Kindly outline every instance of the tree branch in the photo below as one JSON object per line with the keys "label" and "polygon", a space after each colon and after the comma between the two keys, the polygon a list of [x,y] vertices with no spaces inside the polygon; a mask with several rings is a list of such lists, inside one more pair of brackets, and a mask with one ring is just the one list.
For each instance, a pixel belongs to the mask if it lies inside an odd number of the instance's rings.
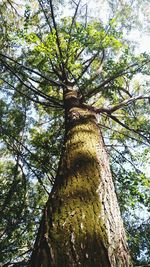
{"label": "tree branch", "polygon": [[116,105],[112,107],[108,108],[101,108],[97,109],[99,108],[94,108],[94,110],[96,113],[105,112],[109,114],[110,114],[119,109],[120,109],[126,105],[130,104],[131,103],[137,101],[135,100],[146,99],[150,99],[150,96],[139,95],[139,96],[132,97],[123,101]]}
{"label": "tree branch", "polygon": [[99,67],[96,72],[96,73],[92,78],[91,76],[90,82],[94,81],[99,75],[101,73],[104,60],[105,56],[104,49],[102,51],[102,56],[100,62]]}
{"label": "tree branch", "polygon": [[40,3],[43,1],[38,0],[38,2],[40,6],[45,17],[47,23],[50,29],[50,32],[52,32],[52,28],[49,21],[48,17],[43,7],[43,3]]}
{"label": "tree branch", "polygon": [[[139,69],[139,66],[137,62],[135,63],[134,63],[128,66],[123,70],[122,70],[119,72],[118,72],[104,81],[99,85],[93,89],[88,93],[86,94],[86,98],[92,97],[92,96],[97,94],[98,92],[99,94],[99,89],[103,88],[105,85],[119,77],[124,75],[127,74],[129,69],[137,66],[137,69]],[[145,59],[142,63],[145,65],[147,62]],[[134,74],[136,70],[134,70],[133,72]],[[88,81],[91,82],[91,80]]]}
{"label": "tree branch", "polygon": [[133,159],[130,160],[123,155],[123,153],[122,153],[115,148],[116,147],[112,146],[110,147],[115,151],[123,158],[124,158],[125,161],[129,162],[130,165],[134,168],[136,172],[140,172],[140,170],[135,166],[131,160]]}
{"label": "tree branch", "polygon": [[51,107],[54,108],[59,108],[60,110],[60,106],[58,106],[55,104],[49,102],[51,101],[47,102],[43,102],[37,99],[33,98],[26,94],[22,92],[15,87],[7,81],[1,77],[0,79],[4,81],[3,82],[9,85],[13,90],[17,92],[21,95],[34,103],[39,104],[46,107],[47,108]]}
{"label": "tree branch", "polygon": [[[130,128],[129,126],[122,122],[117,118],[114,116],[110,114],[109,113],[109,117],[119,124],[123,127],[130,131],[131,131],[137,134],[141,137],[145,139],[146,139],[147,142],[150,143],[150,141],[148,141],[146,137],[137,130],[133,129],[135,128]],[[146,145],[148,145],[147,143]]]}
{"label": "tree branch", "polygon": [[[43,74],[39,73],[39,72],[32,69],[26,66],[25,66],[22,64],[18,62],[12,58],[8,56],[1,53],[0,52],[0,56],[1,56],[11,61],[27,70],[39,76],[48,81],[53,85],[58,86],[64,86],[64,84],[58,81],[56,81],[48,77],[47,77]],[[0,60],[2,61],[1,58]]]}
{"label": "tree branch", "polygon": [[145,99],[150,99],[150,96],[139,95],[139,96],[132,97],[123,101],[117,105],[116,105],[113,107],[109,109],[110,114],[111,113],[123,107],[124,107],[124,106],[136,101],[136,100]]}
{"label": "tree branch", "polygon": [[17,153],[20,157],[22,159],[22,163],[23,161],[29,169],[29,170],[33,171],[32,172],[35,176],[40,184],[43,188],[47,194],[48,195],[49,195],[49,191],[48,191],[46,186],[44,184],[42,179],[40,175],[38,174],[37,173],[34,169],[35,167],[30,163],[26,160],[22,152],[17,149],[14,144],[10,143],[9,142],[5,140],[5,141],[9,146],[10,147],[12,148],[13,152]]}
{"label": "tree branch", "polygon": [[75,80],[79,81],[87,70],[95,59],[99,53],[99,51],[89,59],[85,62],[89,62],[82,71],[78,78]]}
{"label": "tree branch", "polygon": [[[34,155],[25,144],[24,144],[9,132],[10,133],[7,133],[7,129],[6,129],[2,126],[0,124],[0,133],[1,133],[6,136],[7,136],[10,142],[10,145],[5,139],[5,142],[9,144],[11,147],[12,143],[12,139],[13,140],[18,144],[21,146],[21,152],[24,149],[26,152],[32,156]],[[50,172],[48,168],[44,165],[42,163],[39,159],[36,159],[40,166],[44,166],[44,173],[52,184],[55,178],[52,174],[53,173],[50,173],[52,178],[52,180],[47,173],[48,172]],[[23,153],[22,153],[15,148],[15,151],[21,153],[20,155],[25,162],[26,164],[32,171],[33,173],[33,169],[31,169],[30,164],[25,160]],[[37,178],[41,180],[41,178],[37,175],[35,171],[34,172],[34,173]],[[55,171],[56,171],[52,166],[51,168]],[[35,167],[31,165],[33,168]]]}
{"label": "tree branch", "polygon": [[20,76],[18,76],[14,70],[5,62],[2,60],[3,63],[7,70],[8,69],[19,81],[19,82],[27,88],[36,94],[37,94],[41,97],[49,101],[54,104],[59,105],[62,107],[62,106],[59,102],[58,100],[53,97],[49,96],[45,94],[41,91],[34,87],[34,89],[32,84],[32,87],[25,83]]}
{"label": "tree branch", "polygon": [[73,26],[75,22],[78,11],[78,10],[81,0],[79,0],[77,5],[76,6],[75,12],[74,13],[74,17],[73,15],[72,20],[69,32],[69,38],[67,48],[67,53],[65,65],[67,65],[68,59],[69,59],[68,54],[70,46],[71,40],[71,34],[73,27]]}
{"label": "tree branch", "polygon": [[105,125],[101,124],[99,125],[102,127],[108,129],[117,133],[121,134],[126,137],[134,141],[138,142],[142,144],[147,145],[146,143],[136,138],[124,133],[124,132],[119,131],[111,128]]}
{"label": "tree branch", "polygon": [[59,53],[61,59],[62,67],[62,72],[64,76],[65,79],[66,77],[66,75],[64,65],[62,52],[61,47],[59,36],[57,26],[55,19],[54,11],[53,6],[52,0],[48,0],[50,5],[52,19],[54,27],[56,34],[56,41]]}

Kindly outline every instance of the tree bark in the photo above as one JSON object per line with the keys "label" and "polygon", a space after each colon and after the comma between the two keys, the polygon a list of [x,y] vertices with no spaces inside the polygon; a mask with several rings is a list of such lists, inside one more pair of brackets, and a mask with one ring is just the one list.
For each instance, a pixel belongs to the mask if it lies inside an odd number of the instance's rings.
{"label": "tree bark", "polygon": [[66,129],[64,146],[56,180],[45,209],[31,259],[31,267],[126,267],[132,266],[126,243],[125,233],[120,213],[113,183],[107,154],[100,129],[97,123],[96,114],[90,110],[82,107],[75,91],[67,90],[64,101],[66,110]]}

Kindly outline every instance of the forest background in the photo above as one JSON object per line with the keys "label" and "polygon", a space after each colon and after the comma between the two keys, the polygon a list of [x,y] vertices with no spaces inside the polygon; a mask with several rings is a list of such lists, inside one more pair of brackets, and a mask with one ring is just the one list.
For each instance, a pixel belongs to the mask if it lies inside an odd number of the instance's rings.
{"label": "forest background", "polygon": [[[71,83],[75,82],[85,103],[97,111],[98,120],[101,127],[106,147],[110,157],[111,169],[121,211],[124,222],[132,257],[136,265],[148,264],[150,260],[150,246],[148,237],[149,229],[149,184],[148,180],[149,172],[149,135],[150,131],[149,118],[149,57],[148,53],[149,11],[149,1],[93,1],[86,3],[86,1],[52,1],[59,34],[60,46],[60,57],[54,58],[58,48],[56,29],[51,29],[53,21],[50,1],[0,1],[0,90],[0,209],[0,235],[1,239],[0,248],[0,262],[5,266],[12,264],[27,264],[32,251],[42,212],[55,179],[64,135],[64,120],[61,72],[59,68],[63,62],[67,62],[67,74]],[[114,106],[118,108],[109,112]],[[83,53],[82,61],[79,57]],[[71,41],[71,35],[75,41]],[[76,54],[79,60],[75,59]]]}

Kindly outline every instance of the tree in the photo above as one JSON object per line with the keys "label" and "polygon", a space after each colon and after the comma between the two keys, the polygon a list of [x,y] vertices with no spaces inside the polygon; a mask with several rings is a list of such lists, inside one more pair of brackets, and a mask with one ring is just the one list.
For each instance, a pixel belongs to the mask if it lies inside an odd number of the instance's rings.
{"label": "tree", "polygon": [[[145,156],[148,151],[145,147],[149,141],[149,132],[148,119],[144,109],[148,112],[147,76],[149,72],[148,65],[149,59],[146,53],[135,56],[132,48],[124,38],[115,18],[109,20],[107,27],[98,20],[94,21],[88,14],[87,5],[82,5],[81,0],[77,3],[73,1],[74,13],[72,17],[64,17],[60,14],[62,10],[56,13],[56,6],[52,1],[44,2],[39,1],[39,6],[35,6],[35,11],[31,10],[30,6],[26,5],[24,9],[24,19],[20,23],[20,28],[14,24],[13,36],[6,20],[3,26],[7,33],[7,47],[1,49],[0,58],[2,68],[1,75],[2,94],[1,111],[2,157],[7,155],[8,160],[2,163],[1,171],[4,175],[2,188],[5,193],[5,197],[2,206],[4,229],[2,228],[3,245],[9,243],[8,259],[14,258],[11,246],[16,252],[20,244],[26,248],[19,255],[20,260],[25,254],[30,255],[32,248],[30,242],[26,237],[28,231],[28,239],[33,238],[34,223],[32,217],[36,222],[41,212],[42,218],[29,265],[35,266],[132,266],[126,242],[125,232],[120,214],[113,181],[114,180],[120,203],[125,208],[123,197],[127,200],[130,191],[130,202],[134,207],[136,199],[147,206],[146,191],[147,182],[144,174],[135,165],[136,161],[135,154],[130,152],[131,139],[133,146],[143,144]],[[111,145],[110,154],[114,157],[113,180],[110,169],[107,151],[103,138],[103,134],[106,140],[112,138],[118,142]],[[145,77],[146,84],[141,85],[135,79],[137,72]],[[128,176],[124,170],[124,158],[133,166],[134,172],[127,164]],[[40,209],[45,201],[45,191],[49,195],[43,213]],[[14,247],[14,240],[19,234],[19,243]],[[127,190],[127,194],[120,192],[123,188]],[[118,160],[122,168],[118,170]],[[26,228],[21,225],[26,220]],[[7,181],[13,176],[12,183]],[[19,223],[23,229],[18,230]],[[15,190],[19,192],[19,196],[15,194]],[[17,205],[14,211],[14,201]],[[10,261],[3,266],[9,266]],[[18,46],[18,53],[14,52]],[[7,92],[8,99],[4,99]],[[40,200],[42,193],[44,197]],[[49,194],[51,185],[53,186]],[[25,265],[24,261],[20,265]]]}

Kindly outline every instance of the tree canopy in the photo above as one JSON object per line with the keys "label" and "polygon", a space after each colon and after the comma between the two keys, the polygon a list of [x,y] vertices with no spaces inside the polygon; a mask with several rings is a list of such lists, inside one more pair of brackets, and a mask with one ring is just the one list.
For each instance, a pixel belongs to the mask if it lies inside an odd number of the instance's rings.
{"label": "tree canopy", "polygon": [[[135,264],[148,263],[149,259],[148,221],[149,185],[148,179],[149,147],[150,140],[149,107],[150,96],[149,91],[149,56],[146,52],[138,53],[136,43],[129,40],[128,35],[133,32],[136,27],[147,32],[147,23],[146,8],[148,1],[135,1],[137,5],[129,1],[122,3],[118,1],[105,1],[106,9],[103,15],[100,8],[95,14],[85,1],[31,0],[22,2],[9,0],[0,2],[0,73],[0,153],[1,157],[0,164],[0,234],[1,238],[0,249],[0,262],[5,266],[14,263],[26,266],[32,251],[43,208],[53,184],[56,175],[63,142],[65,126],[64,121],[63,91],[66,85],[76,88],[83,104],[96,112],[110,158],[113,177],[118,198],[128,237],[128,241]],[[136,15],[142,16],[145,11],[145,16],[143,21],[138,20]]]}

